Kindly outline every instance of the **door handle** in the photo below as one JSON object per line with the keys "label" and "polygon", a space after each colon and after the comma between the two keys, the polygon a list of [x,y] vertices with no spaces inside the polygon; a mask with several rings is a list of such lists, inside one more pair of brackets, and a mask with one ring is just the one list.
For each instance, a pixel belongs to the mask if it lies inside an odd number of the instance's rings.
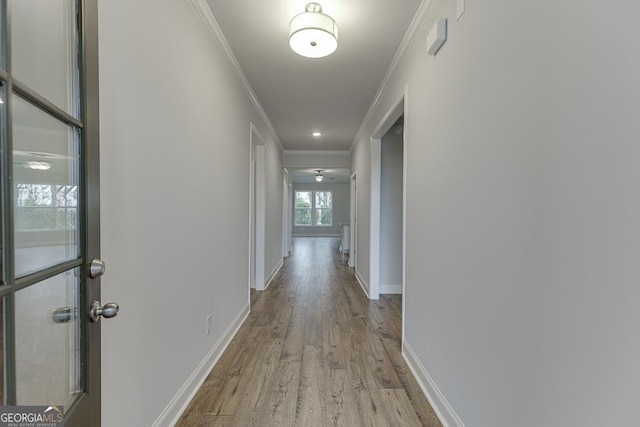
{"label": "door handle", "polygon": [[119,305],[115,303],[107,303],[102,307],[100,301],[94,300],[90,306],[89,315],[91,322],[95,323],[99,320],[100,316],[107,318],[111,318],[116,316],[119,311]]}
{"label": "door handle", "polygon": [[74,307],[62,307],[55,310],[52,315],[52,319],[54,323],[66,323],[75,320],[78,316],[78,309]]}

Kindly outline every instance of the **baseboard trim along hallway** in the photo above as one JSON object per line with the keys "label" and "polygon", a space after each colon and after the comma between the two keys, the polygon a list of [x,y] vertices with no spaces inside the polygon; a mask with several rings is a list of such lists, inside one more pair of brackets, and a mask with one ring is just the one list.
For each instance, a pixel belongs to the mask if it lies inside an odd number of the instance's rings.
{"label": "baseboard trim along hallway", "polygon": [[361,275],[357,268],[355,270],[355,276],[357,281],[363,292],[368,299],[370,299],[370,296],[368,290],[368,285],[365,286],[366,281],[364,279]]}
{"label": "baseboard trim along hallway", "polygon": [[283,265],[283,260],[280,260],[279,264],[277,265],[268,277],[266,281],[264,290],[266,290],[267,289],[282,267]]}
{"label": "baseboard trim along hallway", "polygon": [[457,415],[442,393],[440,391],[432,378],[421,363],[408,343],[405,341],[403,344],[403,350],[402,355],[408,366],[428,400],[444,427],[465,427],[464,423]]}
{"label": "baseboard trim along hallway", "polygon": [[201,363],[191,375],[168,405],[152,425],[154,427],[169,427],[175,425],[216,364],[229,345],[231,341],[250,314],[250,303],[247,303],[238,314],[234,320],[212,348]]}

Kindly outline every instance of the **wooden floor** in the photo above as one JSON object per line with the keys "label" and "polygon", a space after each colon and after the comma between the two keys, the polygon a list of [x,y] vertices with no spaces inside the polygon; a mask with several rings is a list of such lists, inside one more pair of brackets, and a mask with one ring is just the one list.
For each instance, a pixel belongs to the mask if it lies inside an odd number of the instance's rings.
{"label": "wooden floor", "polygon": [[179,421],[177,426],[419,426],[437,427],[441,425],[400,354],[402,296],[381,296],[380,301],[368,301],[347,264],[347,257],[338,253],[338,238],[293,238],[293,252],[265,292],[251,292],[251,313]]}

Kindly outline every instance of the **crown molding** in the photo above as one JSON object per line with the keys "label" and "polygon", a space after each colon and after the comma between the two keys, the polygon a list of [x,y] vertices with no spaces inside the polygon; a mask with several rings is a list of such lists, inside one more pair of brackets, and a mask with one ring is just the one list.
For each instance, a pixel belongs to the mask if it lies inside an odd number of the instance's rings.
{"label": "crown molding", "polygon": [[208,32],[222,54],[225,60],[241,85],[247,96],[261,118],[272,137],[282,151],[284,151],[280,138],[255,93],[239,64],[228,42],[216,20],[211,10],[205,0],[190,0],[193,6],[205,25]]}
{"label": "crown molding", "polygon": [[393,79],[396,75],[400,67],[404,62],[408,54],[415,43],[428,18],[429,18],[433,10],[440,0],[423,0],[420,5],[406,32],[398,49],[387,71],[377,92],[349,149],[350,153],[353,149],[355,144],[365,132],[389,87]]}

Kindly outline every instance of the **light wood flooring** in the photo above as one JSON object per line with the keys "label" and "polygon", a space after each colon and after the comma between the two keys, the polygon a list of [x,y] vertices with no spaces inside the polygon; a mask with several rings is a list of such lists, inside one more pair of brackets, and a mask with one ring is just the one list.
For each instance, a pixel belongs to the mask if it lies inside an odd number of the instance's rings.
{"label": "light wood flooring", "polygon": [[347,256],[338,253],[338,238],[294,238],[292,253],[266,291],[251,293],[251,313],[178,422],[178,427],[193,426],[420,426],[436,427],[441,425],[400,354],[402,296],[383,296],[377,301],[368,301],[347,264]]}

